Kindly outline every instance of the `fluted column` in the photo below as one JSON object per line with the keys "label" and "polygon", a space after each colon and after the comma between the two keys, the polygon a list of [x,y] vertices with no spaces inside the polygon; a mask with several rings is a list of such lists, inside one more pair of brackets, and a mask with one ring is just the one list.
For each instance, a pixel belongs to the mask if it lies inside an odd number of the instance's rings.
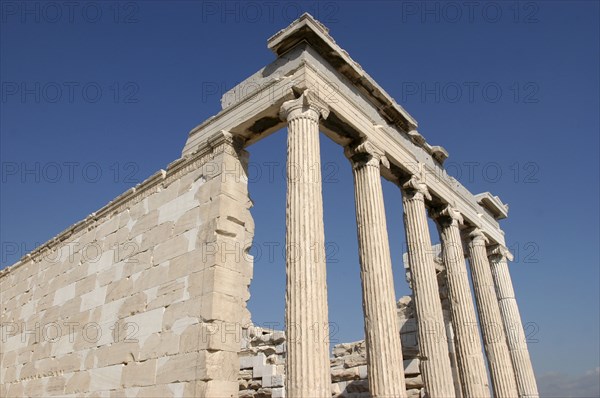
{"label": "fluted column", "polygon": [[279,115],[288,122],[287,161],[286,253],[286,322],[287,344],[286,377],[286,394],[287,398],[326,397],[331,396],[331,378],[330,374],[326,270],[319,134],[319,118],[328,116],[328,108],[311,92],[306,90],[298,99],[284,102]]}
{"label": "fluted column", "polygon": [[467,269],[459,227],[463,222],[462,215],[449,205],[438,211],[431,214],[438,224],[442,246],[442,256],[446,269],[448,295],[451,305],[451,316],[455,339],[455,349],[463,394],[467,398],[479,398],[490,397],[488,380],[478,328],[477,321]]}
{"label": "fluted column", "polygon": [[414,176],[402,186],[405,231],[408,247],[408,257],[411,274],[418,328],[419,344],[421,360],[421,371],[426,391],[429,397],[436,398],[455,397],[454,387],[445,328],[434,263],[433,255],[426,214],[425,198],[431,199],[426,186]]}
{"label": "fluted column", "polygon": [[518,396],[514,373],[507,346],[503,323],[501,317],[489,262],[487,257],[486,246],[487,240],[480,229],[476,228],[469,233],[469,240],[468,244],[472,277],[484,344],[491,376],[494,394],[495,398],[513,398]]}
{"label": "fluted column", "polygon": [[496,290],[501,315],[507,339],[508,347],[514,370],[519,396],[522,398],[537,398],[539,395],[536,381],[528,349],[521,318],[516,300],[507,262],[511,255],[507,249],[499,245],[495,245],[494,247],[488,248],[488,258],[490,262],[492,275]]}
{"label": "fluted column", "polygon": [[406,397],[406,389],[404,377],[402,351],[396,311],[396,303],[383,197],[380,172],[380,162],[384,159],[382,153],[374,148],[369,142],[364,142],[355,147],[347,148],[346,153],[353,165],[356,213],[359,248],[366,347],[367,351],[367,368],[370,394],[374,397]]}

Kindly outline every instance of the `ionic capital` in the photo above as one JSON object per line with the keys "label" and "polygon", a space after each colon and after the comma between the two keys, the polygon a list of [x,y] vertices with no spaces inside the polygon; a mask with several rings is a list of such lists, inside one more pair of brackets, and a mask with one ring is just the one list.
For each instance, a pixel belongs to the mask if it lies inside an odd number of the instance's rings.
{"label": "ionic capital", "polygon": [[295,118],[303,116],[308,117],[318,122],[319,117],[327,118],[330,111],[328,105],[313,92],[308,89],[303,92],[301,96],[293,100],[285,101],[282,105],[280,109],[279,115],[281,119],[289,121]]}
{"label": "ionic capital", "polygon": [[468,232],[468,237],[473,244],[478,245],[486,245],[489,241],[488,239],[480,228],[476,227],[477,228],[474,228]]}
{"label": "ionic capital", "polygon": [[401,186],[403,194],[407,195],[411,198],[423,200],[425,198],[431,200],[432,198],[430,194],[426,184],[418,177],[416,175],[412,175],[410,179]]}
{"label": "ionic capital", "polygon": [[458,226],[463,224],[464,220],[462,214],[455,208],[448,204],[444,207],[440,209],[432,210],[431,209],[430,214],[431,218],[435,219],[442,224],[446,224],[450,225],[454,224]]}
{"label": "ionic capital", "polygon": [[489,246],[487,249],[487,256],[490,257],[494,257],[505,258],[509,261],[512,261],[514,257],[513,256],[511,252],[505,246],[498,244],[494,244],[496,245]]}
{"label": "ionic capital", "polygon": [[354,168],[364,166],[374,166],[378,167],[382,164],[387,167],[389,166],[389,162],[385,156],[384,152],[376,147],[376,146],[366,139],[358,143],[347,146],[344,150],[345,155],[351,162]]}

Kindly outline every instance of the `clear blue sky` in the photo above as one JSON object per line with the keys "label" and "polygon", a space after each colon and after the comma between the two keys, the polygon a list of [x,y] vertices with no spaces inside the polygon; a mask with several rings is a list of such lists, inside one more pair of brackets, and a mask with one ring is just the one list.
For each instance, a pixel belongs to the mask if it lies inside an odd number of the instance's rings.
{"label": "clear blue sky", "polygon": [[[449,152],[448,171],[474,193],[490,191],[510,205],[509,219],[500,222],[516,258],[511,267],[516,293],[531,341],[529,346],[542,389],[558,396],[571,384],[578,397],[597,393],[599,357],[599,8],[598,1],[398,2],[228,2],[159,1],[46,3],[1,1],[1,145],[2,167],[1,216],[2,267],[13,263],[24,254],[179,157],[189,129],[219,111],[221,94],[274,59],[265,40],[306,10],[326,24],[335,40],[419,121],[420,131],[432,145],[443,145]],[[249,148],[255,172],[250,187],[255,206],[257,258],[250,305],[256,323],[278,322],[283,328],[285,182],[282,176],[285,160],[285,134],[284,130]],[[330,243],[328,271],[331,321],[340,327],[334,338],[341,342],[363,338],[351,170],[339,147],[322,137],[326,234]],[[404,238],[399,190],[388,182],[383,185],[398,296],[408,293],[401,258]]]}

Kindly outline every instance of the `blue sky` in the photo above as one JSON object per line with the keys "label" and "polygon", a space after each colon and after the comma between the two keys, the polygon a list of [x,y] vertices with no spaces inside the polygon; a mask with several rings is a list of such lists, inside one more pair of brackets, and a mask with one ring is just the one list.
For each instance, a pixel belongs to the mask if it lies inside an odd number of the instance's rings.
{"label": "blue sky", "polygon": [[[333,38],[419,122],[419,130],[432,145],[443,145],[450,153],[447,170],[474,193],[490,191],[510,205],[509,218],[500,222],[516,259],[510,266],[523,320],[528,325],[529,349],[545,396],[567,395],[551,383],[572,387],[576,397],[598,395],[599,335],[599,5],[596,1],[446,2],[391,1],[381,2],[198,2],[194,1],[80,2],[0,2],[1,145],[2,169],[1,212],[2,267],[14,263],[18,258],[179,157],[189,130],[220,110],[220,97],[224,92],[274,59],[265,40],[307,10],[329,27]],[[253,252],[257,257],[250,305],[256,324],[283,323],[285,273],[283,256],[285,201],[285,130],[249,147],[254,172],[250,186],[257,228]],[[341,342],[363,338],[351,169],[340,148],[322,136],[326,238],[330,244],[328,270],[330,320],[339,327],[334,338]],[[402,266],[403,233],[400,192],[388,182],[383,183],[398,297],[408,293]]]}

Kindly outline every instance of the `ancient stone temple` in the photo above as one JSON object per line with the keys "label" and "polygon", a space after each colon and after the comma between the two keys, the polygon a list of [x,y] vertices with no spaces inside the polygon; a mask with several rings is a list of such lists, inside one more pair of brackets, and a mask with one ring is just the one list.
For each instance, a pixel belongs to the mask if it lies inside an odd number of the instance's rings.
{"label": "ancient stone temple", "polygon": [[[330,36],[327,28],[306,14],[267,41],[277,59],[222,96],[222,110],[192,130],[180,158],[21,259],[18,263],[0,272],[1,305],[0,396],[197,397],[437,397],[535,397],[539,396],[508,267],[511,258],[498,220],[507,217],[507,206],[490,193],[474,195],[444,171],[443,163],[449,154],[440,146],[429,144],[417,129],[417,121],[390,97]],[[247,249],[254,229],[247,183],[248,146],[286,126],[287,130],[286,290],[285,331],[264,330],[253,325],[246,306],[254,265]],[[366,340],[329,347],[328,314],[322,192],[320,171],[320,131],[344,148],[353,172]],[[404,266],[413,295],[397,299],[394,292],[392,263],[388,239],[381,176],[398,186],[397,203],[403,206],[407,249]],[[427,218],[436,222],[442,245],[433,248]]]}

